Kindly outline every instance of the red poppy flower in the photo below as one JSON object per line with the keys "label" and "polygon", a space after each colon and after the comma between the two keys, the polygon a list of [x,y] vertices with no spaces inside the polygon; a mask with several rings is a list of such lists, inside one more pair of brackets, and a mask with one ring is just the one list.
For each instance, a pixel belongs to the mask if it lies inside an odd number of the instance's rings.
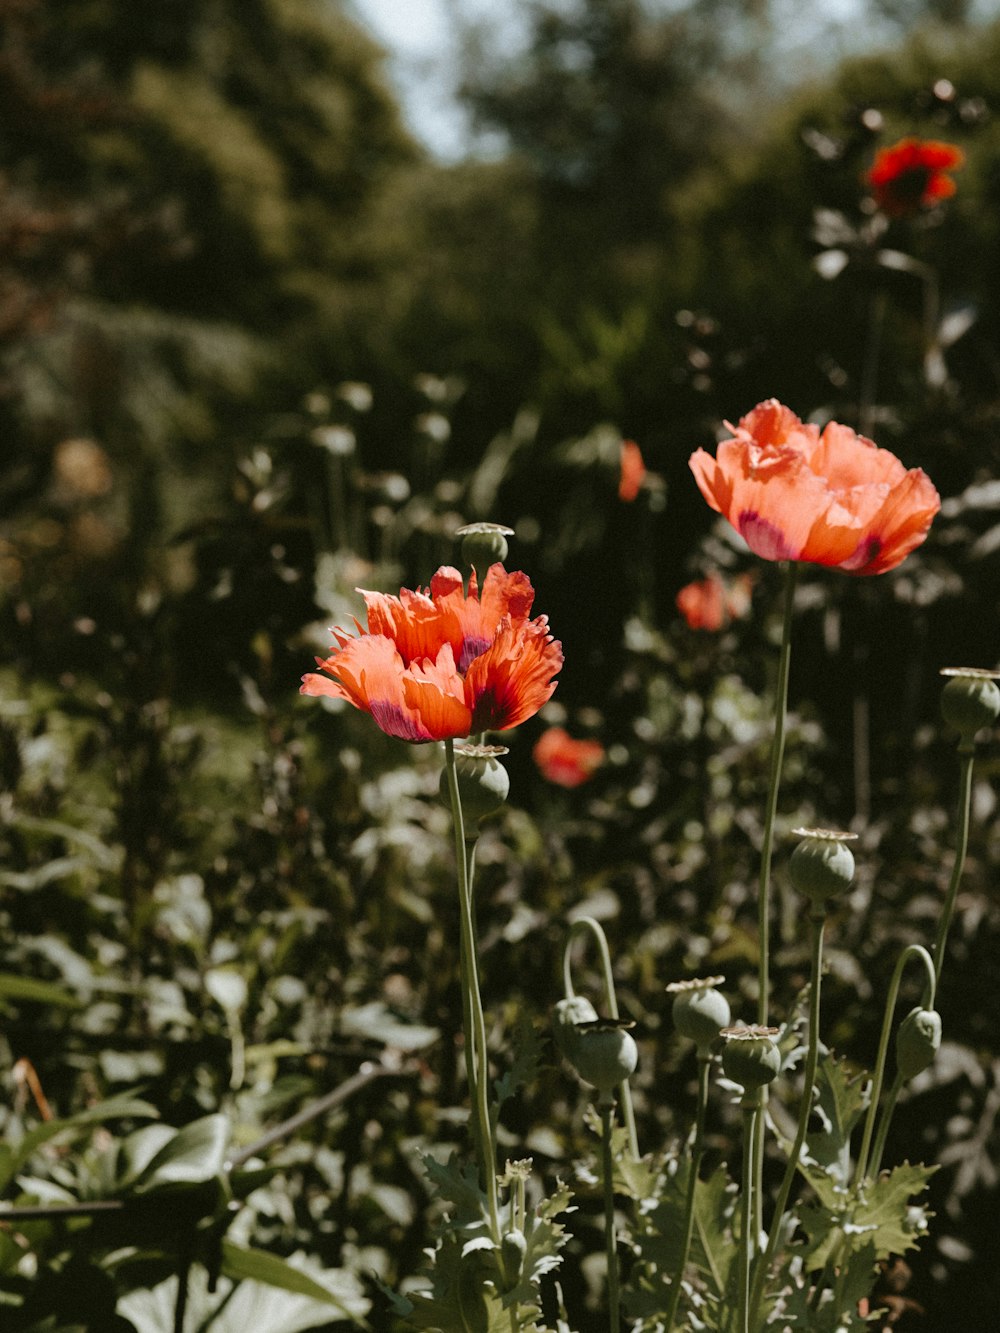
{"label": "red poppy flower", "polygon": [[701,448],[689,460],[701,493],[712,508],[724,515],[757,555],[768,560],[794,560],[834,567],[856,575],[880,574],[894,568],[924,540],[941,501],[937,491],[922,469],[908,469],[892,454],[847,427],[830,422],[821,434],[816,426],[803,424],[789,409],[772,399],[760,404],[733,429],[733,438],[722,441],[714,459]]}
{"label": "red poppy flower", "polygon": [[427,592],[402,589],[398,597],[362,590],[368,613],[367,630],[356,621],[357,637],[334,627],[337,650],[328,660],[316,659],[325,675],[305,674],[300,693],[345,699],[374,718],[381,730],[397,738],[417,742],[465,737],[476,731],[511,729],[535,714],[552,695],[563,658],[560,644],[551,639],[546,616],[528,619],[535,594],[526,575],[495,564],[488,570],[480,597],[475,572],[470,575],[467,596],[459,570],[449,567],[438,569]]}
{"label": "red poppy flower", "polygon": [[965,160],[963,151],[954,145],[937,141],[922,141],[915,138],[906,138],[878,153],[866,178],[879,208],[890,217],[907,217],[955,193],[955,182],[945,173],[962,166]]}
{"label": "red poppy flower", "polygon": [[574,788],[588,781],[604,761],[605,751],[600,742],[593,740],[574,740],[562,727],[551,727],[542,734],[533,749],[533,757],[543,777],[554,784],[568,788]]}
{"label": "red poppy flower", "polygon": [[638,495],[647,471],[640,449],[635,442],[625,440],[621,446],[621,469],[618,493],[621,500],[628,502],[634,501]]}
{"label": "red poppy flower", "polygon": [[725,584],[719,575],[712,573],[705,579],[687,584],[677,593],[676,604],[691,629],[716,632],[731,620],[745,616],[749,610],[752,584],[751,578],[748,574],[741,575],[730,584]]}

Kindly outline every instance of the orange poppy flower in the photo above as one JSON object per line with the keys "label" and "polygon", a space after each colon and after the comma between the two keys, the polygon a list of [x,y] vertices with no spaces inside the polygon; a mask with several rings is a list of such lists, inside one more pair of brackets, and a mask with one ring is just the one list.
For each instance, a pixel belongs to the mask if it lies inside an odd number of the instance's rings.
{"label": "orange poppy flower", "polygon": [[719,444],[716,459],[700,448],[691,456],[690,465],[703,496],[711,507],[725,516],[757,555],[768,560],[793,560],[838,568],[855,575],[879,574],[895,568],[924,540],[941,501],[936,489],[921,468],[907,470],[897,457],[845,426],[830,422],[821,434],[816,426],[804,424],[786,407],[772,399],[758,405],[735,429],[727,424],[734,437]]}
{"label": "orange poppy flower", "polygon": [[718,574],[712,573],[705,579],[687,584],[677,593],[676,604],[691,629],[716,632],[731,620],[745,616],[749,610],[752,582],[750,575],[741,575],[730,584],[726,585]]}
{"label": "orange poppy flower", "polygon": [[529,619],[534,593],[527,576],[495,564],[488,570],[480,597],[475,571],[471,572],[466,595],[460,571],[446,566],[437,571],[427,592],[402,589],[398,597],[361,590],[369,613],[367,630],[356,621],[357,637],[334,627],[337,649],[329,659],[316,659],[323,674],[305,674],[300,693],[341,698],[370,714],[383,732],[414,743],[467,736],[476,731],[511,729],[535,714],[552,695],[563,658],[560,644],[550,637],[546,616]]}
{"label": "orange poppy flower", "polygon": [[550,727],[540,737],[533,749],[533,757],[543,777],[554,784],[568,788],[574,788],[588,781],[604,761],[605,751],[600,742],[593,740],[574,740],[562,727]]}
{"label": "orange poppy flower", "polygon": [[640,449],[635,442],[626,440],[621,444],[621,469],[618,493],[621,500],[631,502],[637,498],[647,471]]}
{"label": "orange poppy flower", "polygon": [[956,192],[955,182],[945,173],[963,166],[965,153],[955,145],[937,141],[923,141],[910,137],[878,152],[866,178],[879,208],[890,217],[900,218],[910,216],[942,199],[949,197]]}

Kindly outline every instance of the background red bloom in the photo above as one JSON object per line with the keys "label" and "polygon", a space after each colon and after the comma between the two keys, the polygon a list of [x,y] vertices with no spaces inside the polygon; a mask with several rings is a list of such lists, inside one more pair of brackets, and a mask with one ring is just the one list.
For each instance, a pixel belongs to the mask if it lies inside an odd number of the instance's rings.
{"label": "background red bloom", "polygon": [[620,499],[627,502],[634,501],[638,495],[647,471],[640,449],[634,441],[622,441],[621,452],[621,470],[618,494]]}
{"label": "background red bloom", "polygon": [[924,141],[910,137],[879,151],[866,177],[879,208],[890,217],[900,218],[913,215],[920,210],[954,194],[956,190],[955,182],[945,173],[962,167],[965,155],[956,145],[930,140]]}
{"label": "background red bloom", "polygon": [[534,746],[533,757],[542,775],[550,782],[568,788],[574,788],[588,781],[604,761],[605,751],[600,742],[593,740],[574,740],[562,727],[551,727],[545,731]]}
{"label": "background red bloom", "polygon": [[743,574],[728,584],[717,574],[713,573],[703,580],[694,581],[684,586],[677,594],[676,604],[689,627],[696,630],[717,631],[731,620],[746,616],[750,606],[752,580],[750,574]]}

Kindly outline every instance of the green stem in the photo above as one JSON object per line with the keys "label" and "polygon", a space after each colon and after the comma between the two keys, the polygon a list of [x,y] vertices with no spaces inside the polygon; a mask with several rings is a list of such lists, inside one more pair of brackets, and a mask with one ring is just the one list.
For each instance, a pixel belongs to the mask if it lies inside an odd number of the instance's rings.
{"label": "green stem", "polygon": [[809,1029],[803,1091],[796,1133],[777,1198],[764,1256],[758,1267],[754,1283],[751,1304],[751,1323],[755,1322],[771,1264],[774,1258],[782,1231],[783,1218],[807,1133],[817,1072],[820,1041],[820,1001],[825,915],[820,911],[811,915],[812,939]]}
{"label": "green stem", "polygon": [[[571,954],[573,943],[577,937],[589,933],[596,944],[600,958],[606,1016],[613,1019],[619,1018],[610,953],[605,934],[599,923],[593,917],[581,916],[572,921],[563,954],[563,971],[564,991],[566,998],[572,998],[576,994],[572,980]],[[630,1153],[634,1160],[639,1160],[638,1138],[629,1083],[625,1079],[619,1086],[619,1098],[628,1138]]]}
{"label": "green stem", "polygon": [[774,828],[785,739],[793,609],[797,566],[789,561],[786,572],[782,635],[776,690],[775,717],[761,858],[758,906],[759,969],[758,1024],[767,1026],[769,981],[770,894],[771,868]]}
{"label": "green stem", "polygon": [[872,1160],[870,1172],[871,1177],[877,1177],[880,1169],[889,1127],[899,1094],[903,1085],[903,1078],[901,1074],[897,1073],[887,1098],[872,1153]]}
{"label": "green stem", "polygon": [[904,967],[911,957],[919,958],[927,971],[927,983],[922,1007],[933,1008],[937,980],[933,961],[926,949],[919,945],[910,945],[900,954],[891,981],[887,998],[879,1047],[870,1093],[870,1101],[860,1150],[856,1166],[853,1188],[856,1194],[861,1192],[867,1175],[870,1146],[884,1077],[890,1033]]}
{"label": "green stem", "polygon": [[479,986],[471,893],[464,833],[464,824],[455,763],[453,740],[445,740],[446,773],[453,817],[460,906],[461,944],[460,950],[461,982],[463,989],[463,1020],[468,1014],[469,1022],[465,1035],[466,1044],[472,1051],[473,1078],[470,1087],[473,1133],[482,1187],[487,1196],[493,1240],[498,1244],[500,1240],[499,1207],[488,1086],[488,1058],[485,1022]]}
{"label": "green stem", "polygon": [[743,1165],[741,1203],[741,1240],[738,1275],[737,1333],[750,1333],[750,1276],[752,1256],[756,1243],[753,1233],[754,1219],[753,1197],[754,1193],[756,1129],[759,1114],[760,1098],[754,1093],[754,1102],[743,1109]]}
{"label": "green stem", "polygon": [[711,1055],[698,1050],[699,1074],[698,1099],[685,1202],[683,1239],[680,1258],[671,1290],[669,1303],[664,1325],[667,1333],[673,1333],[678,1306],[693,1233],[695,1197],[704,1145],[704,1132],[711,1066]]}
{"label": "green stem", "polygon": [[967,851],[970,821],[973,763],[974,755],[972,743],[960,745],[959,753],[961,759],[958,808],[959,824],[955,859],[942,913],[939,920],[933,951],[935,981],[939,982],[942,968],[947,938],[954,911],[958,888],[964,868]]}
{"label": "green stem", "polygon": [[616,1231],[615,1227],[612,1134],[613,1103],[602,1098],[600,1105],[602,1129],[602,1168],[605,1222],[605,1241],[607,1261],[607,1281],[610,1333],[620,1333],[620,1305]]}

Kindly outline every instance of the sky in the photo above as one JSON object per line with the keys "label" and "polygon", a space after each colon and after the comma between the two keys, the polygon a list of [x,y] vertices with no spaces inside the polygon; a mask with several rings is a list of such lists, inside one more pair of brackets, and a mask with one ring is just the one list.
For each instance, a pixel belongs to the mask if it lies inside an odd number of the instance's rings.
{"label": "sky", "polygon": [[[436,155],[446,160],[461,158],[467,146],[467,125],[451,91],[451,58],[454,52],[454,34],[450,14],[454,7],[453,0],[371,0],[351,0],[365,27],[390,51],[392,75],[398,89],[410,128]],[[473,16],[496,17],[496,0],[461,0],[462,13]]]}

